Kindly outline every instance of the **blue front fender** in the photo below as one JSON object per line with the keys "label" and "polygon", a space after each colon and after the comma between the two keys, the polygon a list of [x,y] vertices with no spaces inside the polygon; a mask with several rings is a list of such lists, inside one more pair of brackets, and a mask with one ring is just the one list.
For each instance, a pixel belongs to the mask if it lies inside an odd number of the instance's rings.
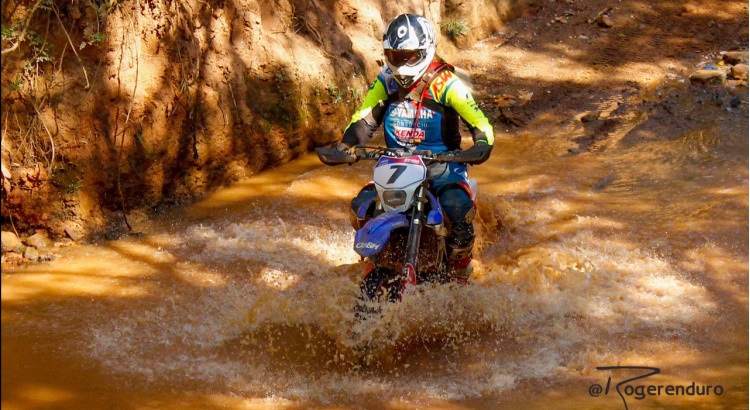
{"label": "blue front fender", "polygon": [[374,255],[380,252],[387,243],[393,230],[409,226],[409,220],[405,215],[393,212],[386,212],[370,220],[361,228],[356,233],[355,237],[354,250],[361,256],[366,257]]}

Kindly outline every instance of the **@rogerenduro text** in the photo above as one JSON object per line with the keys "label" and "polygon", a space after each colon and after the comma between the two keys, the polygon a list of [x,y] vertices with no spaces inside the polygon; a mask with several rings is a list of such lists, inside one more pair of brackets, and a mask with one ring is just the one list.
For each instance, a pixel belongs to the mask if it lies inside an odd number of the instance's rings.
{"label": "@rogerenduro text", "polygon": [[724,388],[720,385],[709,385],[692,382],[688,384],[644,384],[632,385],[633,382],[661,373],[660,368],[640,366],[607,366],[595,368],[599,371],[607,371],[611,373],[603,385],[596,383],[589,386],[589,395],[593,397],[607,396],[612,389],[619,395],[622,400],[626,410],[628,410],[628,399],[642,400],[650,396],[721,396],[724,392]]}

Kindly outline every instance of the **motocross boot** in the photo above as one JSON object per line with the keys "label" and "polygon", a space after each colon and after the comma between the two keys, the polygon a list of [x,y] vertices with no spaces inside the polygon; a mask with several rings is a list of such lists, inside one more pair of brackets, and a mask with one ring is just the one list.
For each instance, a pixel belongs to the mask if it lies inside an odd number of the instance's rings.
{"label": "motocross boot", "polygon": [[469,277],[473,270],[471,263],[473,257],[472,253],[473,243],[473,239],[470,244],[464,247],[458,248],[449,247],[450,252],[449,255],[449,268],[448,273],[450,282],[453,282],[464,285],[468,283]]}
{"label": "motocross boot", "polygon": [[473,247],[475,236],[472,222],[476,214],[476,206],[467,192],[460,188],[451,185],[440,194],[439,199],[444,211],[450,222],[450,233],[446,240],[448,261],[448,281],[467,284],[472,269],[471,264]]}

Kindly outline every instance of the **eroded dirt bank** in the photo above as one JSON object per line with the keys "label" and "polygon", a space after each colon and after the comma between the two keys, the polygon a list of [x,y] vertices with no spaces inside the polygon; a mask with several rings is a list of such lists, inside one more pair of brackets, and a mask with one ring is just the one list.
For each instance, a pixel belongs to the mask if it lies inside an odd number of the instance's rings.
{"label": "eroded dirt bank", "polygon": [[[286,162],[318,146],[337,139],[353,108],[360,103],[369,82],[382,63],[379,39],[385,22],[401,11],[427,15],[438,25],[458,19],[472,28],[456,40],[467,45],[501,28],[503,21],[518,13],[525,1],[475,2],[470,6],[459,2],[303,1],[144,1],[134,0],[114,2],[13,0],[3,2],[2,101],[2,229],[26,237],[40,230],[52,239],[81,236],[107,228],[116,236],[160,206],[192,201],[226,184]],[[458,51],[443,29],[439,54],[448,57]]]}

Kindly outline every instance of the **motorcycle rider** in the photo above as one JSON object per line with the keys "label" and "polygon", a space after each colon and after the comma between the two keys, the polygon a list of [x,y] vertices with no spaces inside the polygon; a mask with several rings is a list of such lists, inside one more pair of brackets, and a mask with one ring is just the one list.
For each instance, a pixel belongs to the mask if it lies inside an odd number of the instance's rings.
{"label": "motorcycle rider", "polygon": [[[401,14],[390,21],[383,34],[383,44],[386,63],[369,90],[361,107],[353,115],[343,134],[342,142],[337,146],[339,150],[350,152],[352,147],[366,144],[380,125],[384,124],[385,141],[388,147],[409,150],[429,150],[435,153],[460,149],[459,117],[467,125],[472,134],[475,145],[494,144],[493,128],[477,105],[467,86],[454,74],[452,65],[435,61],[436,34],[431,23],[425,17],[409,14]],[[439,175],[432,183],[431,190],[438,199],[450,223],[450,233],[447,240],[451,280],[466,284],[471,272],[472,251],[475,235],[472,221],[476,214],[476,206],[473,200],[466,165],[450,162],[430,165],[432,175]],[[375,187],[371,184],[364,187],[352,201],[353,212],[376,196]]]}

